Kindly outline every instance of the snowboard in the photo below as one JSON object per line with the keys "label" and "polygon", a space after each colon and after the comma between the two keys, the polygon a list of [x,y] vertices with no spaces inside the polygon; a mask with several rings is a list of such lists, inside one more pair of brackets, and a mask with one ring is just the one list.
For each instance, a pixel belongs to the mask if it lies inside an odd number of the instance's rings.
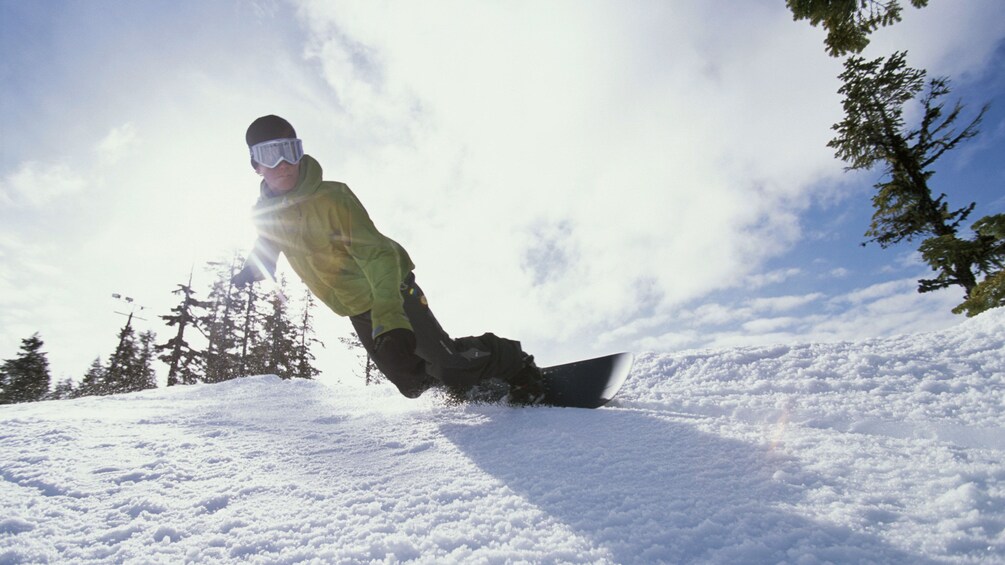
{"label": "snowboard", "polygon": [[626,380],[630,372],[634,358],[631,353],[618,353],[601,357],[554,366],[544,367],[541,370],[545,380],[546,394],[542,404],[561,407],[596,408],[604,405],[615,396]]}

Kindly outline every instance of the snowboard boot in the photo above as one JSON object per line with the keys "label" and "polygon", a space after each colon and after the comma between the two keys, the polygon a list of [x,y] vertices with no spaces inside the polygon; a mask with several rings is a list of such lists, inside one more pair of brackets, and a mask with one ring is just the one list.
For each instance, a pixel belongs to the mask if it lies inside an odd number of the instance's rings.
{"label": "snowboard boot", "polygon": [[535,364],[532,356],[525,356],[524,365],[509,381],[510,386],[508,400],[509,404],[528,406],[543,403],[546,391],[543,374]]}

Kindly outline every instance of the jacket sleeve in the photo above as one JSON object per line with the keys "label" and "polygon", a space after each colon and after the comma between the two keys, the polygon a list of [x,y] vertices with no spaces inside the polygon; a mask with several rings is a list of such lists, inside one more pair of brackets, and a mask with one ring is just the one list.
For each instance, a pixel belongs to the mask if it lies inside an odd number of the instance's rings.
{"label": "jacket sleeve", "polygon": [[332,207],[332,223],[347,251],[365,276],[371,288],[373,305],[371,311],[374,338],[393,329],[413,329],[404,311],[401,284],[406,275],[402,271],[398,248],[394,242],[379,232],[360,202],[349,191],[339,205]]}
{"label": "jacket sleeve", "polygon": [[259,236],[256,241],[243,266],[242,273],[248,273],[254,281],[259,281],[267,278],[274,279],[279,250],[264,237]]}

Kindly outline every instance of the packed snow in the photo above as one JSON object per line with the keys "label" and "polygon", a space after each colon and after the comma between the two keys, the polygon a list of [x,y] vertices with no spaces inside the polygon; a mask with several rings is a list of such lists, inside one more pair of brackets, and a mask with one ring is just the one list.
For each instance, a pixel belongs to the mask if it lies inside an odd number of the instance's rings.
{"label": "packed snow", "polygon": [[1005,563],[1005,309],[997,309],[940,332],[852,343],[800,344],[641,355],[618,399],[598,410],[449,404],[435,394],[407,401],[388,386],[361,386],[349,366],[337,385],[260,375],[214,385],[175,387],[125,395],[0,407],[0,562],[251,563],[445,563],[995,563]]}

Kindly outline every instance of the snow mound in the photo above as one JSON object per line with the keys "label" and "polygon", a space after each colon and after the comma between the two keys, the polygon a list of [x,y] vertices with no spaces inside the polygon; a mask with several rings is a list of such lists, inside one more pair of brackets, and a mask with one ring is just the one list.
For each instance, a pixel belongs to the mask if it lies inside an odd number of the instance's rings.
{"label": "snow mound", "polygon": [[387,387],[326,386],[265,376],[116,396],[0,407],[0,562],[354,562],[824,563],[828,562],[973,563],[1005,562],[1005,466],[1003,462],[1005,311],[995,310],[942,332],[855,343],[815,344],[641,355],[622,395],[601,410],[448,405],[432,394],[411,402]]}
{"label": "snow mound", "polygon": [[672,354],[644,354],[637,360],[632,377],[617,398],[619,406],[729,417],[759,423],[782,421],[847,432],[872,433],[904,438],[919,437],[939,439],[967,447],[1005,449],[1005,431],[1002,427],[1002,410],[1005,405],[1005,308],[999,308],[940,332],[871,340],[857,343],[780,345]]}

